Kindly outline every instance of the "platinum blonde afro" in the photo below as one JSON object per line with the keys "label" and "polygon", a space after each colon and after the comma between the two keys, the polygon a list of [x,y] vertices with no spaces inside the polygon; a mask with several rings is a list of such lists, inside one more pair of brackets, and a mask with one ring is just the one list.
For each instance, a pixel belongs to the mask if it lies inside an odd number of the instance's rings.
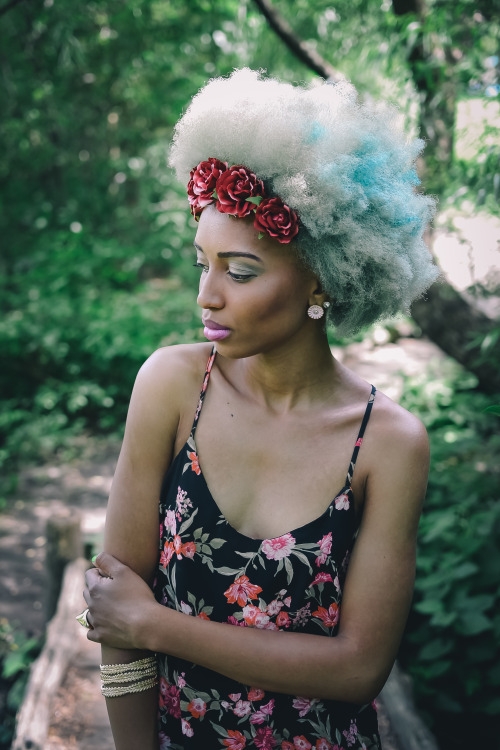
{"label": "platinum blonde afro", "polygon": [[190,170],[211,156],[231,164],[243,164],[263,180],[269,195],[277,195],[300,215],[300,231],[292,245],[308,267],[316,274],[331,303],[327,316],[341,334],[353,332],[380,319],[408,310],[411,302],[423,294],[439,274],[421,237],[434,209],[434,200],[415,191],[419,183],[414,164],[424,145],[419,138],[409,141],[398,125],[398,111],[391,107],[359,102],[354,86],[346,82],[295,87],[248,69],[241,69],[226,78],[215,78],[199,91],[176,126],[170,159],[179,179],[187,185]]}

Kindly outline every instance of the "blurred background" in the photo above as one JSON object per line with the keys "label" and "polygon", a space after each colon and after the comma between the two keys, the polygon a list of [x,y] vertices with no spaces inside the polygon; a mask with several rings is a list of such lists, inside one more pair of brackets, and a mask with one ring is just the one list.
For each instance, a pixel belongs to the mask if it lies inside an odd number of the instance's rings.
{"label": "blurred background", "polygon": [[[428,239],[443,270],[443,279],[412,309],[412,318],[377,326],[363,335],[377,347],[426,336],[447,356],[424,372],[405,376],[400,402],[420,416],[430,432],[433,459],[426,510],[420,529],[417,590],[399,660],[412,677],[419,708],[445,750],[497,746],[500,729],[500,210],[500,4],[498,0],[277,0],[102,0],[0,0],[0,513],[8,514],[25,467],[48,462],[72,462],[92,440],[116,442],[122,432],[130,392],[137,369],[157,346],[201,340],[192,243],[194,231],[183,188],[176,185],[166,162],[172,127],[194,93],[210,78],[247,64],[289,81],[309,81],[319,76],[351,79],[363,96],[391,100],[399,109],[409,135],[421,134],[428,142],[420,167],[424,189],[439,198],[439,212]],[[11,695],[9,711],[19,702],[32,645],[0,620],[0,674]],[[331,343],[341,351],[362,340],[340,340],[332,332]],[[12,652],[25,654],[14,669]]]}

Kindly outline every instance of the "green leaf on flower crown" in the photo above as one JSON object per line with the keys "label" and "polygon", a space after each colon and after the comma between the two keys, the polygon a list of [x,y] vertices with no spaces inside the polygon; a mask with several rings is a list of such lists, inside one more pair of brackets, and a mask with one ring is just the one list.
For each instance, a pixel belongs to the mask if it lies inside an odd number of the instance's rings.
{"label": "green leaf on flower crown", "polygon": [[218,195],[216,190],[214,190],[212,194],[212,198],[215,198],[213,199],[218,200]]}
{"label": "green leaf on flower crown", "polygon": [[260,204],[263,199],[263,197],[261,196],[252,196],[247,198],[246,197],[246,202],[249,202],[257,206]]}
{"label": "green leaf on flower crown", "polygon": [[259,232],[258,234],[258,238],[259,240],[263,238],[265,235],[265,233],[263,232]]}

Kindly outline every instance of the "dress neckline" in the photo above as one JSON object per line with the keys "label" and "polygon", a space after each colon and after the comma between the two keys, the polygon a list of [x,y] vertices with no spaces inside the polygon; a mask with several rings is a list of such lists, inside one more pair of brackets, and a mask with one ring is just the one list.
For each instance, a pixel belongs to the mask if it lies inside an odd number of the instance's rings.
{"label": "dress neckline", "polygon": [[287,535],[295,536],[307,528],[319,522],[331,512],[332,507],[337,499],[344,495],[348,496],[349,507],[347,509],[348,512],[354,512],[354,495],[350,484],[346,483],[338,493],[333,498],[324,511],[314,518],[300,526],[284,532],[276,536],[270,537],[252,537],[243,533],[234,527],[228,520],[215,499],[213,494],[207,482],[201,465],[199,461],[199,455],[193,433],[184,447],[194,447],[198,463],[198,470],[197,475],[202,481],[212,504],[218,513],[221,520],[232,533],[250,542],[254,542],[260,544],[264,541],[277,539]]}
{"label": "dress neckline", "polygon": [[[266,539],[277,539],[287,534],[294,535],[319,522],[327,515],[331,513],[336,500],[345,496],[343,512],[354,513],[354,497],[351,485],[355,466],[364,435],[371,413],[377,388],[371,385],[371,390],[362,420],[349,465],[344,485],[334,496],[330,503],[320,515],[300,526],[274,537],[270,537]],[[202,409],[216,355],[216,350],[214,346],[208,359],[202,386],[189,438],[177,457],[184,453],[186,449],[195,451],[198,469],[197,474],[202,479],[211,502],[218,513],[222,521],[232,533],[249,542],[261,544],[265,539],[252,537],[240,532],[229,522],[216,501],[209,487],[200,464],[198,451],[195,438],[196,429]],[[346,509],[345,502],[349,503]]]}

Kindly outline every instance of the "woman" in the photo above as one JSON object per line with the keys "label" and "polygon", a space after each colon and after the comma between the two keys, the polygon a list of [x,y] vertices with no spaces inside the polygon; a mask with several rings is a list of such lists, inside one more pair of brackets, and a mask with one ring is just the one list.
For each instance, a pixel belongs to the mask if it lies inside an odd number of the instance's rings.
{"label": "woman", "polygon": [[[333,358],[326,337],[326,316],[344,333],[407,307],[437,276],[421,237],[432,210],[432,201],[416,193],[414,163],[422,142],[408,143],[396,126],[394,111],[360,104],[350,84],[295,87],[243,70],[209,83],[197,96],[177,126],[170,162],[187,182],[192,213],[199,222],[194,245],[201,274],[199,299],[207,344],[168,347],[155,353],[140,370],[132,395],[125,435],[109,502],[104,547],[86,581],[88,638],[103,645],[103,684],[117,750],[160,748],[262,748],[337,750],[380,747],[373,701],[386,681],[396,655],[412,595],[416,531],[428,471],[428,443],[420,422]],[[160,501],[160,543],[158,539],[158,497]]]}

